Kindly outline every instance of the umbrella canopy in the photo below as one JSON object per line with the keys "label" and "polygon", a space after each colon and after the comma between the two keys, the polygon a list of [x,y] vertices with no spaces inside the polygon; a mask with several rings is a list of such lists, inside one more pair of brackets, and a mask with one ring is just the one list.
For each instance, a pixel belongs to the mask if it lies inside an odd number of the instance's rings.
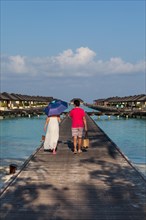
{"label": "umbrella canopy", "polygon": [[60,100],[56,100],[58,101],[53,101],[50,103],[49,104],[45,109],[45,112],[47,116],[58,115],[59,115],[65,110],[68,108],[68,103],[64,101]]}

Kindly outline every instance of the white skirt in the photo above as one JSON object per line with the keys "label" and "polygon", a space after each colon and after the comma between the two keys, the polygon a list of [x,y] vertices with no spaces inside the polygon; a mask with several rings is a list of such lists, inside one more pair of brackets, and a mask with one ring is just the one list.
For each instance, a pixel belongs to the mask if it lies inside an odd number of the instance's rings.
{"label": "white skirt", "polygon": [[44,145],[44,149],[47,150],[52,150],[56,148],[57,146],[58,141],[59,137],[59,123],[57,117],[50,117],[49,123],[48,124],[45,138]]}

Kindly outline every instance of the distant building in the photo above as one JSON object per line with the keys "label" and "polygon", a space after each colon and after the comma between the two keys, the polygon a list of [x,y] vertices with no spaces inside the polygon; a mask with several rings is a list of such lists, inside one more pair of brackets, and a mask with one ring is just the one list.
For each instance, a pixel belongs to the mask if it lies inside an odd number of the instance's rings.
{"label": "distant building", "polygon": [[144,94],[140,94],[142,95],[138,95],[130,96],[121,97],[115,96],[117,97],[111,97],[103,99],[97,99],[93,101],[94,104],[98,106],[113,107],[117,107],[118,105],[118,108],[124,108],[141,109],[139,110],[143,109],[146,110],[146,95]]}
{"label": "distant building", "polygon": [[0,93],[0,110],[13,109],[19,109],[35,107],[41,106],[39,107],[46,105],[53,100],[53,97],[35,96],[31,96],[27,95],[17,94],[11,93],[11,94],[4,92],[2,93]]}

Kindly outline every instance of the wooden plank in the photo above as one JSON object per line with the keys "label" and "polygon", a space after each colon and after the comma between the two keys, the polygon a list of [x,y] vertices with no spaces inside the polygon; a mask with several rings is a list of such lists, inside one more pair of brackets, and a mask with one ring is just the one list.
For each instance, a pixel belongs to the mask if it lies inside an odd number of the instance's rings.
{"label": "wooden plank", "polygon": [[87,115],[87,120],[89,132],[90,146],[88,150],[80,154],[74,155],[72,151],[71,125],[71,121],[69,117],[64,118],[60,126],[60,137],[56,156],[48,152],[44,152],[42,148],[34,155],[18,176],[1,197],[1,219],[11,220],[15,219],[48,220],[106,220],[144,220],[146,213],[146,205],[145,201],[146,197],[146,182],[132,166],[128,162],[125,158],[119,151],[116,146],[98,127],[91,118]]}

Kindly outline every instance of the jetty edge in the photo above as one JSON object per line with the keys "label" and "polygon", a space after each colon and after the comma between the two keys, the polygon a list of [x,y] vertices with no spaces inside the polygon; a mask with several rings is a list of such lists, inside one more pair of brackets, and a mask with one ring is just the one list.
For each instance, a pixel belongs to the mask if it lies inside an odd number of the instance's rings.
{"label": "jetty edge", "polygon": [[[0,189],[0,197],[7,189],[17,177],[24,168],[34,156],[40,149],[41,147],[42,149],[43,143],[41,143],[40,146],[37,147],[36,150],[34,150],[32,154],[23,162],[19,165],[17,164],[13,164],[16,166],[16,170],[15,170],[14,174],[9,173],[9,175],[7,170],[7,174],[4,175],[10,176],[2,185]],[[11,166],[11,165],[12,164],[8,165]]]}
{"label": "jetty edge", "polygon": [[145,182],[146,180],[146,175],[143,175],[145,174],[139,171],[139,170],[132,162],[124,153],[123,151],[122,153],[122,151],[115,143],[102,129],[98,126],[94,120],[90,117],[90,118],[93,122],[93,124],[94,122],[96,126],[97,125],[99,130],[103,133],[104,133],[104,134],[107,138],[108,139],[109,139],[111,143],[112,143],[122,156],[123,157],[124,157],[127,162],[128,162],[131,167],[133,167],[133,169],[135,169],[142,178],[142,180],[143,178]]}
{"label": "jetty edge", "polygon": [[86,115],[87,119],[89,137],[90,141],[90,145],[88,149],[80,154],[74,155],[72,151],[73,145],[71,135],[71,121],[69,117],[65,117],[60,124],[60,137],[56,156],[44,151],[42,146],[25,165],[21,171],[1,196],[1,219],[11,220],[18,219],[52,220],[98,220],[96,219],[105,220],[124,220],[144,220],[146,215],[146,182],[142,177],[125,158],[119,151],[116,146],[88,115]]}

